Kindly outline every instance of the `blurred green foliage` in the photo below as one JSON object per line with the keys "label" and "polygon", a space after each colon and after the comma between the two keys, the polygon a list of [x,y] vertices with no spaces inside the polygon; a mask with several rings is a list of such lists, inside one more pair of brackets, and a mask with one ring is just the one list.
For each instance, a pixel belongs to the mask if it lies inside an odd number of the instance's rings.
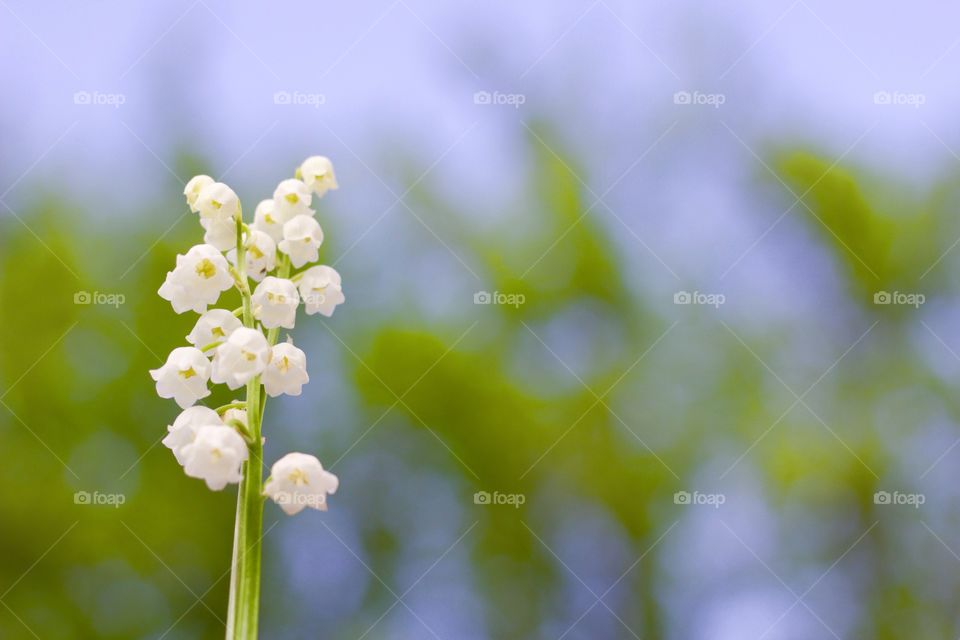
{"label": "blurred green foliage", "polygon": [[[674,528],[690,517],[672,494],[703,485],[728,494],[728,509],[738,500],[763,502],[787,541],[787,554],[751,563],[751,570],[780,592],[761,562],[769,562],[790,582],[821,573],[840,557],[858,608],[849,637],[934,638],[958,635],[953,607],[960,580],[942,576],[936,594],[923,585],[926,571],[954,561],[928,536],[934,551],[904,563],[903,540],[916,540],[917,519],[879,511],[872,496],[888,480],[904,487],[918,479],[900,477],[895,457],[916,424],[884,432],[877,416],[901,388],[938,398],[956,423],[958,409],[952,393],[911,345],[918,319],[901,308],[871,304],[875,291],[915,290],[920,282],[929,300],[947,293],[952,284],[942,273],[951,260],[927,271],[953,238],[949,188],[915,208],[897,202],[891,185],[880,183],[882,200],[871,182],[815,154],[791,150],[776,154],[772,163],[786,186],[785,207],[799,197],[793,217],[818,237],[856,311],[830,335],[789,336],[804,324],[760,330],[726,325],[695,311],[677,317],[627,284],[654,275],[631,272],[597,212],[583,215],[590,203],[569,164],[531,138],[530,218],[538,223],[529,234],[481,233],[449,223],[456,208],[423,186],[410,197],[497,290],[524,294],[527,304],[479,306],[476,318],[425,322],[383,308],[381,317],[330,324],[343,340],[344,377],[359,403],[348,444],[391,409],[359,447],[434,470],[459,498],[471,567],[489,638],[557,637],[590,605],[571,607],[570,589],[585,591],[574,577],[607,557],[603,541],[577,558],[561,558],[553,536],[577,517],[607,517],[630,551],[616,592],[611,637],[692,637],[679,610],[718,597],[748,578],[741,569],[703,587],[683,582]],[[177,253],[196,240],[189,216],[175,223],[167,205],[108,226],[82,224],[90,213],[53,199],[0,226],[0,423],[7,463],[0,465],[2,538],[0,637],[92,638],[218,637],[225,609],[234,502],[231,492],[211,493],[183,475],[158,440],[176,410],[156,397],[147,374],[189,330],[193,317],[176,316],[154,292]],[[355,638],[369,628],[392,601],[375,579],[356,608],[330,614],[308,630],[289,629],[282,617],[294,587],[268,569],[264,606],[264,637]],[[397,583],[409,528],[380,510],[376,491],[348,493],[360,480],[337,469],[350,502],[336,504],[358,522],[363,554],[375,574]],[[856,348],[799,403],[764,364],[828,342],[830,356],[794,387],[798,395],[877,320],[868,348]],[[73,503],[76,491],[120,492],[127,497],[121,508],[91,508]],[[573,371],[547,346],[557,334],[590,355]],[[524,495],[520,509],[474,506],[475,490]],[[80,290],[122,291],[126,303],[117,307],[73,304]],[[751,491],[721,474],[742,453]],[[265,551],[265,566],[277,565],[280,542],[271,537]],[[320,524],[313,524],[315,544],[331,544]],[[318,399],[309,389],[302,399],[313,416]],[[568,637],[589,637],[591,618]],[[197,162],[184,160],[184,174],[198,172]],[[382,479],[405,487],[409,477]],[[384,626],[366,637],[388,637]],[[210,404],[231,399],[219,391]]]}

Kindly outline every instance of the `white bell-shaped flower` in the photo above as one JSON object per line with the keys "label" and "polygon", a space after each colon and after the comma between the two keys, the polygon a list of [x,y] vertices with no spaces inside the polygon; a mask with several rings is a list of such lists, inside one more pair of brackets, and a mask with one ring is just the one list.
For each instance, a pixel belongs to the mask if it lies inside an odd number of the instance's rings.
{"label": "white bell-shaped flower", "polygon": [[182,449],[193,442],[199,429],[204,426],[221,426],[221,420],[217,412],[205,406],[193,406],[186,409],[177,417],[172,425],[168,426],[168,434],[161,442],[172,451],[178,463],[182,465],[186,462]]}
{"label": "white bell-shaped flower", "polygon": [[233,428],[231,421],[235,420],[241,423],[244,427],[245,430],[248,425],[247,420],[247,413],[245,409],[231,408],[224,412],[222,419],[224,425],[230,426]]}
{"label": "white bell-shaped flower", "polygon": [[294,328],[297,307],[300,303],[296,285],[292,281],[271,276],[267,276],[256,288],[251,298],[254,316],[268,329],[279,327],[290,329]]}
{"label": "white bell-shaped flower", "polygon": [[204,480],[211,490],[221,490],[229,483],[239,483],[241,479],[241,465],[248,458],[249,452],[245,441],[233,428],[221,425],[217,426],[199,427],[193,442],[183,447],[181,452],[184,458],[184,471],[188,476]]}
{"label": "white bell-shaped flower", "polygon": [[285,216],[277,209],[274,199],[268,199],[260,202],[255,211],[254,221],[252,225],[253,228],[268,234],[275,242],[279,242],[283,237],[283,224],[290,218]]}
{"label": "white bell-shaped flower", "polygon": [[283,228],[283,239],[278,244],[279,249],[288,255],[294,267],[299,268],[308,263],[317,261],[319,255],[318,250],[324,239],[322,230],[318,222],[312,217],[305,215],[298,215],[286,222]]}
{"label": "white bell-shaped flower", "polygon": [[296,179],[288,179],[279,183],[273,195],[276,213],[287,221],[297,215],[311,215],[315,212],[310,208],[313,195],[311,191],[303,181]]}
{"label": "white bell-shaped flower", "polygon": [[186,184],[183,192],[186,198],[187,203],[193,213],[197,213],[198,209],[196,205],[201,190],[207,186],[215,183],[214,179],[206,175],[196,175]]}
{"label": "white bell-shaped flower", "polygon": [[188,342],[198,348],[202,348],[213,343],[225,340],[235,330],[243,326],[242,322],[230,311],[223,309],[211,309],[202,315],[198,320],[190,333],[186,338]]}
{"label": "white bell-shaped flower", "polygon": [[306,370],[306,357],[304,352],[290,343],[279,343],[272,348],[270,361],[262,375],[262,381],[266,392],[271,398],[284,394],[292,396],[297,396],[301,394],[302,386],[310,380]]}
{"label": "white bell-shaped flower", "polygon": [[243,327],[232,332],[227,340],[217,348],[213,359],[211,379],[215,384],[225,383],[231,390],[236,389],[244,385],[253,378],[263,372],[269,360],[270,352],[268,342],[262,333],[255,329]]}
{"label": "white bell-shaped flower", "polygon": [[236,247],[237,241],[237,227],[235,219],[207,219],[201,218],[200,222],[205,231],[204,238],[205,243],[213,246],[220,251],[223,252]]}
{"label": "white bell-shaped flower", "polygon": [[[256,281],[262,280],[264,276],[276,267],[276,245],[273,239],[265,232],[254,229],[245,237],[246,247],[245,256],[246,272],[249,277]],[[236,248],[227,253],[228,260],[236,266]]]}
{"label": "white bell-shaped flower", "polygon": [[199,192],[195,205],[202,219],[226,220],[234,218],[240,214],[240,200],[234,191],[224,183],[214,182],[203,187]]}
{"label": "white bell-shaped flower", "polygon": [[233,279],[229,272],[229,266],[223,255],[213,246],[204,244],[192,247],[186,254],[177,256],[175,269],[167,274],[166,279],[158,292],[161,297],[171,302],[176,313],[183,313],[189,309],[202,314],[207,310],[207,306],[216,302],[221,292],[233,287]]}
{"label": "white bell-shaped flower", "polygon": [[326,495],[336,493],[339,482],[337,476],[324,470],[319,460],[311,455],[300,453],[289,453],[272,465],[271,475],[264,487],[264,494],[275,501],[287,515],[293,515],[308,507],[323,511],[327,510]]}
{"label": "white bell-shaped flower", "polygon": [[306,159],[300,166],[297,171],[297,177],[301,179],[318,197],[322,197],[328,190],[336,190],[338,187],[336,180],[332,163],[327,157],[321,156],[313,156]]}
{"label": "white bell-shaped flower", "polygon": [[164,365],[157,369],[150,370],[151,377],[156,381],[157,394],[162,398],[173,398],[181,408],[185,409],[191,406],[198,400],[211,394],[206,384],[211,375],[211,363],[200,350],[193,347],[180,347],[174,349],[169,355]]}
{"label": "white bell-shaped flower", "polygon": [[298,282],[299,292],[305,306],[305,310],[308,315],[319,313],[328,317],[332,316],[335,307],[346,300],[341,288],[341,278],[338,272],[331,267],[324,265],[317,265],[303,272]]}

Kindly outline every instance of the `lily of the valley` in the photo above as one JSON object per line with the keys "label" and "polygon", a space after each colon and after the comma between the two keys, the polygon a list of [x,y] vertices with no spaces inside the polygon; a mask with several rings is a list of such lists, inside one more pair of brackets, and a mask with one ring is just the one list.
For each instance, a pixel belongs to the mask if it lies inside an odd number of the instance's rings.
{"label": "lily of the valley", "polygon": [[190,180],[185,186],[183,193],[185,195],[187,203],[193,213],[197,213],[198,209],[196,205],[200,193],[203,188],[214,183],[214,179],[206,175],[197,175]]}
{"label": "lily of the valley", "polygon": [[335,307],[346,300],[341,288],[341,278],[338,272],[331,267],[324,265],[318,265],[310,268],[301,274],[298,284],[299,292],[305,306],[305,310],[308,315],[319,313],[327,317],[332,316]]}
{"label": "lily of the valley", "polygon": [[184,459],[184,471],[188,476],[205,480],[208,487],[213,490],[221,490],[229,483],[238,483],[241,479],[241,465],[248,457],[248,450],[246,442],[232,427],[218,425],[200,426],[193,441],[182,448],[181,453]]}
{"label": "lily of the valley", "polygon": [[289,256],[294,267],[299,268],[305,264],[316,261],[318,257],[318,250],[323,241],[324,236],[320,225],[313,217],[306,215],[298,215],[286,222],[283,227],[283,239],[277,245],[280,250]]}
{"label": "lily of the valley", "polygon": [[272,465],[271,475],[264,487],[264,494],[276,502],[286,514],[293,515],[308,507],[323,511],[327,510],[326,495],[335,493],[339,483],[337,476],[324,470],[319,460],[311,455],[300,453],[289,453]]}
{"label": "lily of the valley", "polygon": [[299,303],[299,297],[296,285],[291,280],[268,276],[256,287],[251,299],[254,315],[266,329],[281,327],[290,329],[294,327],[297,307]]}
{"label": "lily of the valley", "polygon": [[168,434],[161,442],[172,451],[178,463],[185,465],[185,458],[182,449],[193,442],[199,429],[204,426],[219,426],[223,423],[215,410],[201,406],[193,406],[186,409],[177,417],[172,425],[168,426]]}
{"label": "lily of the valley", "polygon": [[211,309],[202,315],[197,321],[189,335],[185,336],[188,342],[198,348],[202,348],[220,341],[224,341],[236,330],[243,326],[242,322],[231,312],[224,309]]}
{"label": "lily of the valley", "polygon": [[[247,275],[257,282],[263,279],[266,274],[274,269],[276,264],[276,244],[271,236],[267,233],[253,228],[245,239],[246,244],[245,259]],[[230,262],[236,265],[236,249],[231,249],[227,255]]]}
{"label": "lily of the valley", "polygon": [[212,366],[211,379],[216,384],[224,383],[232,390],[239,388],[264,371],[270,357],[270,349],[266,339],[259,330],[243,327],[233,331],[225,342],[216,348]]}
{"label": "lily of the valley", "polygon": [[228,220],[240,215],[240,204],[239,199],[234,191],[224,183],[214,182],[205,186],[199,191],[195,204],[197,211],[202,219]]}
{"label": "lily of the valley", "polygon": [[279,183],[273,195],[275,210],[282,217],[288,220],[297,215],[313,215],[313,211],[310,207],[313,195],[310,189],[303,181],[296,179],[287,179]]}
{"label": "lily of the valley", "polygon": [[221,292],[231,288],[234,282],[229,272],[229,266],[223,255],[213,246],[206,244],[193,246],[185,255],[177,255],[175,269],[167,273],[165,281],[158,292],[161,297],[171,302],[174,310],[178,314],[190,310],[203,314],[209,305],[216,303]]}
{"label": "lily of the valley", "polygon": [[304,161],[297,170],[297,175],[318,197],[322,197],[328,190],[334,190],[338,188],[332,163],[327,157],[321,156],[312,156]]}
{"label": "lily of the valley", "polygon": [[170,353],[164,365],[159,368],[150,371],[151,376],[156,383],[157,394],[162,398],[173,398],[181,408],[185,409],[191,406],[198,400],[211,394],[206,385],[211,376],[212,367],[209,360],[199,349],[192,347],[177,347]]}
{"label": "lily of the valley", "polygon": [[276,242],[280,241],[283,236],[283,225],[288,218],[283,217],[277,208],[273,199],[267,199],[260,202],[256,208],[254,217],[253,228],[268,234]]}
{"label": "lily of the valley", "polygon": [[270,361],[262,375],[262,380],[266,392],[271,398],[284,394],[294,396],[300,395],[302,386],[310,380],[306,370],[306,354],[289,342],[275,345],[272,349]]}

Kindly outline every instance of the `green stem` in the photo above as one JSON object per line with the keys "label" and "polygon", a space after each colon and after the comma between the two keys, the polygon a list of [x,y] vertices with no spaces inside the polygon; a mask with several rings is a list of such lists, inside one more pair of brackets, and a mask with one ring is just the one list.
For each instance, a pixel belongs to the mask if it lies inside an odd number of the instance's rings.
{"label": "green stem", "polygon": [[[261,382],[259,376],[247,382],[245,405],[247,413],[247,425],[250,437],[248,460],[244,463],[238,494],[226,636],[227,640],[251,640],[257,637],[259,604],[263,502],[262,498],[263,448],[261,433],[262,418],[261,407]],[[251,328],[255,325],[250,297],[250,291],[246,273],[245,252],[242,237],[244,227],[241,216],[237,218],[237,274],[238,286],[243,300],[242,313],[244,325]]]}

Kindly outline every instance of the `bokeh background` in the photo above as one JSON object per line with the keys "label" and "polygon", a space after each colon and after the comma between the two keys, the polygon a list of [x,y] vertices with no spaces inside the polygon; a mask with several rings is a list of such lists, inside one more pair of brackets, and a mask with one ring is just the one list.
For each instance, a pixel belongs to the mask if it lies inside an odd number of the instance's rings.
{"label": "bokeh background", "polygon": [[321,200],[318,216],[327,234],[321,257],[342,273],[347,302],[331,319],[300,317],[294,336],[307,353],[311,380],[303,396],[270,401],[265,424],[268,464],[290,449],[314,453],[342,479],[329,511],[288,518],[266,504],[262,638],[597,639],[953,638],[960,635],[959,406],[958,205],[960,9],[930,0],[911,3],[748,0],[738,3],[604,0],[434,3],[423,1],[233,3],[217,0],[136,3],[0,1],[0,451],[0,638],[217,638],[224,633],[235,489],[214,493],[185,476],[159,440],[178,409],[156,396],[147,372],[183,341],[195,317],[177,315],[155,293],[178,253],[200,241],[201,229],[180,196],[184,181],[203,171],[234,186],[250,212],[307,155],[333,158],[341,187]]}

